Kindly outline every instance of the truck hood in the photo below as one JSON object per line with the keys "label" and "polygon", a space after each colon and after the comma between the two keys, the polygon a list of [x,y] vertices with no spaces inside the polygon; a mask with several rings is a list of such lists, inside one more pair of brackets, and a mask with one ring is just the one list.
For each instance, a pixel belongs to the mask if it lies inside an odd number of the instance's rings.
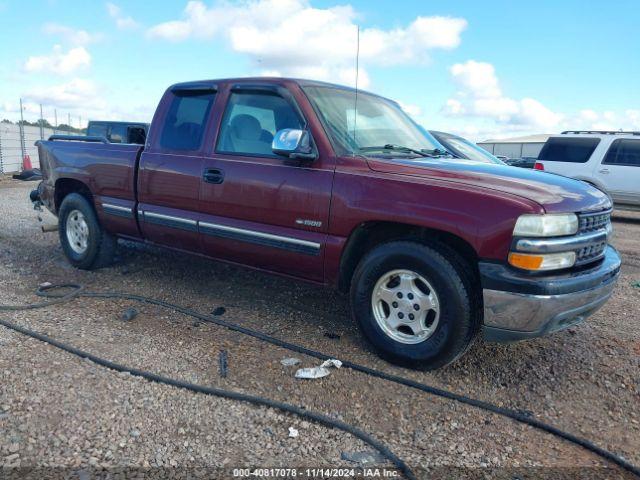
{"label": "truck hood", "polygon": [[483,163],[458,159],[433,159],[429,158],[403,159],[386,159],[375,157],[367,157],[369,168],[375,171],[393,174],[412,176],[451,182],[498,191],[532,200],[542,206],[547,213],[596,211],[611,208],[611,202],[607,194],[584,182],[545,172],[504,165]]}

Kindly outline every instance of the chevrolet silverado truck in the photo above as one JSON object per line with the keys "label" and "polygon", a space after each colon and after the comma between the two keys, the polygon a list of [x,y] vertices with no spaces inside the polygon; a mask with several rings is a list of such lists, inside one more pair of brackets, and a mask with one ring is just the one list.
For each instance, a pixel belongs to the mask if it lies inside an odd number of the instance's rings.
{"label": "chevrolet silverado truck", "polygon": [[279,78],[246,78],[180,83],[167,89],[156,111],[144,146],[110,143],[98,137],[38,141],[44,179],[30,197],[58,216],[59,237],[66,257],[76,268],[91,269],[110,264],[118,238],[150,243],[336,288],[349,294],[352,315],[375,350],[391,361],[431,369],[447,365],[464,353],[482,330],[489,341],[512,341],[541,336],[580,322],[608,301],[620,272],[620,257],[609,244],[611,204],[608,195],[585,183],[555,175],[451,158],[437,141],[409,118],[395,102],[376,95],[322,82]]}

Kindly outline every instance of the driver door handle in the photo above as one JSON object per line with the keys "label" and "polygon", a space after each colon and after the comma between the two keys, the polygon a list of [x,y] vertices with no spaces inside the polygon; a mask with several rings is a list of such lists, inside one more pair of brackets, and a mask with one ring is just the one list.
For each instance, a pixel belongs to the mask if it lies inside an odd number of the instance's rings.
{"label": "driver door handle", "polygon": [[604,174],[609,174],[609,169],[605,168],[599,170],[599,173]]}
{"label": "driver door handle", "polygon": [[208,183],[219,184],[223,183],[224,179],[224,172],[219,169],[208,168],[204,170],[203,176],[203,180]]}

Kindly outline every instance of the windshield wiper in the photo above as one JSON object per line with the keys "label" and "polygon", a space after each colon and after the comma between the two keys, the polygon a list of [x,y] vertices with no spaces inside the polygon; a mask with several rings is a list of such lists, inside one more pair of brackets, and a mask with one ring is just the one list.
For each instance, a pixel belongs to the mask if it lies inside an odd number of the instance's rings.
{"label": "windshield wiper", "polygon": [[377,151],[394,151],[406,153],[412,153],[421,157],[438,157],[448,155],[448,152],[438,149],[429,150],[427,149],[414,149],[409,147],[393,144],[384,144],[386,145],[376,146],[361,147],[358,149],[362,152]]}
{"label": "windshield wiper", "polygon": [[435,157],[452,156],[452,154],[446,150],[437,148],[429,150],[425,149],[421,149],[421,153],[422,152],[430,156]]}

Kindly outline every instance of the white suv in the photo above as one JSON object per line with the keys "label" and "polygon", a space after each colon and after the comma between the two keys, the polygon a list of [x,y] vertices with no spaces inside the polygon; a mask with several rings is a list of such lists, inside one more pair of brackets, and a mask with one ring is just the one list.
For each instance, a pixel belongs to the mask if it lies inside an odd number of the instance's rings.
{"label": "white suv", "polygon": [[618,208],[640,209],[640,132],[592,131],[566,131],[561,134],[550,137],[542,148],[534,168],[585,181],[608,193]]}

